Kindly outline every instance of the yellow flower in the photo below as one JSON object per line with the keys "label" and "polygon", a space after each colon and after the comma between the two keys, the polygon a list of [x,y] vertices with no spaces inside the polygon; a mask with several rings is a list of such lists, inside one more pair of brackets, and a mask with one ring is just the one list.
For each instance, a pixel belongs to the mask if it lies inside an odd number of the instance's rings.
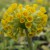
{"label": "yellow flower", "polygon": [[18,4],[15,3],[11,4],[11,6],[7,9],[7,13],[12,13],[17,7],[17,5]]}
{"label": "yellow flower", "polygon": [[11,38],[16,41],[16,37],[13,35],[12,31],[9,31],[5,34],[8,34],[6,36]]}
{"label": "yellow flower", "polygon": [[12,38],[12,33],[13,32],[9,31],[7,32],[7,36]]}
{"label": "yellow flower", "polygon": [[35,36],[35,32],[29,32],[28,36],[30,37],[34,37]]}
{"label": "yellow flower", "polygon": [[9,7],[7,10],[7,12],[8,14],[13,12],[14,10],[13,11],[12,7]]}
{"label": "yellow flower", "polygon": [[46,12],[46,11],[45,7],[40,7],[40,11],[44,13]]}
{"label": "yellow flower", "polygon": [[44,14],[42,18],[44,22],[46,22],[48,18],[47,14]]}
{"label": "yellow flower", "polygon": [[21,18],[21,13],[17,13],[16,16],[17,18]]}
{"label": "yellow flower", "polygon": [[5,30],[10,30],[14,27],[11,25],[6,25],[2,28]]}
{"label": "yellow flower", "polygon": [[17,3],[12,3],[14,4],[11,4],[10,8],[11,6],[13,10],[17,8]]}
{"label": "yellow flower", "polygon": [[43,29],[42,25],[41,27],[40,25],[38,28],[37,26],[37,31],[38,33],[42,31]]}
{"label": "yellow flower", "polygon": [[13,16],[9,16],[6,18],[7,22],[11,22],[14,18]]}
{"label": "yellow flower", "polygon": [[3,15],[3,19],[7,18],[8,14],[9,15],[6,11]]}
{"label": "yellow flower", "polygon": [[28,10],[31,8],[29,7],[31,6],[27,5],[24,7]]}
{"label": "yellow flower", "polygon": [[1,21],[2,25],[6,25],[7,23],[7,21],[3,19]]}
{"label": "yellow flower", "polygon": [[30,16],[26,18],[28,22],[32,22],[33,20],[33,16]]}
{"label": "yellow flower", "polygon": [[22,10],[23,6],[22,4],[19,4],[18,9]]}
{"label": "yellow flower", "polygon": [[37,27],[37,32],[41,32],[43,29],[42,25],[40,23]]}
{"label": "yellow flower", "polygon": [[43,0],[37,0],[37,3],[41,4],[42,2],[43,4]]}
{"label": "yellow flower", "polygon": [[25,21],[25,19],[24,18],[20,18],[20,23],[24,23]]}
{"label": "yellow flower", "polygon": [[42,22],[43,26],[45,26],[47,22],[48,18],[48,15],[46,14],[45,13],[42,17]]}
{"label": "yellow flower", "polygon": [[29,28],[27,29],[31,28],[32,24],[33,23],[27,22],[25,24],[26,28]]}
{"label": "yellow flower", "polygon": [[33,7],[36,9],[38,6],[38,4],[33,4]]}
{"label": "yellow flower", "polygon": [[46,21],[48,19],[48,15],[47,14],[43,14],[43,20],[45,17]]}
{"label": "yellow flower", "polygon": [[28,16],[28,11],[26,10],[24,10],[23,13],[24,16]]}
{"label": "yellow flower", "polygon": [[30,12],[32,13],[36,12],[36,9],[34,7],[30,7]]}
{"label": "yellow flower", "polygon": [[6,25],[2,28],[5,30],[8,30],[8,27]]}
{"label": "yellow flower", "polygon": [[44,13],[40,11],[40,12],[37,13],[38,18],[39,17],[42,17]]}

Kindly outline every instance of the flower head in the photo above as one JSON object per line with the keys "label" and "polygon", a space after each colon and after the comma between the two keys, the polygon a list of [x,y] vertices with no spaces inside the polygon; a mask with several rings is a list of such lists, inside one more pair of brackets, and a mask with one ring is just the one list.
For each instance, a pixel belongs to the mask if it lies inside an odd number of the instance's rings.
{"label": "flower head", "polygon": [[33,17],[32,16],[28,16],[27,19],[28,22],[33,22]]}
{"label": "flower head", "polygon": [[20,23],[24,23],[25,21],[25,19],[24,18],[20,18]]}
{"label": "flower head", "polygon": [[40,11],[44,13],[46,12],[46,11],[45,7],[40,7]]}
{"label": "flower head", "polygon": [[[9,6],[5,13],[3,14],[3,19],[1,20],[2,28],[5,32],[7,32],[8,36],[11,36],[12,38],[14,37],[14,38],[17,36],[21,33],[22,34],[25,33],[25,31],[23,31],[27,29],[28,30],[28,34],[30,37],[32,37],[37,34],[36,33],[40,33],[46,25],[48,17],[47,14],[45,14],[46,13],[46,10],[45,7],[40,7],[40,6],[38,6],[38,4],[33,4],[33,5],[26,5],[26,6],[23,6],[22,4],[17,5],[16,3],[14,3]],[[38,1],[38,3],[42,3],[42,0],[37,0]],[[20,33],[18,34],[18,33]],[[12,34],[14,34],[12,35]],[[14,36],[13,36],[14,35]]]}
{"label": "flower head", "polygon": [[29,28],[27,29],[31,28],[32,24],[33,23],[27,22],[25,24],[26,28]]}

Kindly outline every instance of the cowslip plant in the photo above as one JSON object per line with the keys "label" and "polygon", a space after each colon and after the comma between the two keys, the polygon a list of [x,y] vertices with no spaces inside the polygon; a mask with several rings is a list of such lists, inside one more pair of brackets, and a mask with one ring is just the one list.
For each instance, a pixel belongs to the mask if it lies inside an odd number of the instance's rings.
{"label": "cowslip plant", "polygon": [[41,6],[38,6],[38,4],[26,5],[19,4],[15,3],[11,4],[5,12],[4,11],[3,18],[1,20],[2,27],[3,31],[3,33],[7,34],[8,36],[14,39],[16,39],[19,33],[21,36],[25,36],[25,33],[28,41],[28,43],[30,50],[33,50],[32,43],[32,42],[31,38],[39,33],[43,30],[46,25],[48,17],[46,13],[45,15],[46,11],[45,7]]}

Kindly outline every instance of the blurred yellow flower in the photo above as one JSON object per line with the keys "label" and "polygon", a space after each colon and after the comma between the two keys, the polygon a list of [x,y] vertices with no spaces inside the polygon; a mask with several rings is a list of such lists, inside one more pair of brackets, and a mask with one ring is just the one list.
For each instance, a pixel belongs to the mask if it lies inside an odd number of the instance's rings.
{"label": "blurred yellow flower", "polygon": [[7,19],[8,14],[9,15],[6,11],[3,15],[4,20],[6,17]]}
{"label": "blurred yellow flower", "polygon": [[30,9],[30,5],[26,5],[25,7],[28,11]]}
{"label": "blurred yellow flower", "polygon": [[5,19],[7,19],[7,22],[11,22],[14,18],[13,16],[9,16]]}
{"label": "blurred yellow flower", "polygon": [[11,30],[8,30],[10,31],[6,31],[8,32],[6,33],[8,37],[9,37],[15,40],[16,42],[16,39]]}
{"label": "blurred yellow flower", "polygon": [[38,24],[37,31],[39,34],[43,29],[43,27],[39,25]]}
{"label": "blurred yellow flower", "polygon": [[21,13],[17,13],[16,16],[17,18],[21,18],[22,14]]}
{"label": "blurred yellow flower", "polygon": [[25,21],[25,19],[24,18],[20,18],[20,23],[24,23]]}
{"label": "blurred yellow flower", "polygon": [[7,12],[8,14],[13,12],[12,6],[11,8],[10,6],[7,10]]}
{"label": "blurred yellow flower", "polygon": [[11,4],[10,8],[11,6],[13,10],[17,8],[17,3],[12,3],[14,4]]}
{"label": "blurred yellow flower", "polygon": [[13,37],[13,35],[11,31],[7,31],[7,33],[6,33],[8,37],[14,38]]}
{"label": "blurred yellow flower", "polygon": [[8,25],[6,25],[2,28],[5,30],[10,30],[14,27],[11,25],[6,26]]}
{"label": "blurred yellow flower", "polygon": [[11,13],[17,8],[17,4],[16,3],[12,3],[14,4],[11,4],[9,8],[7,9],[7,13]]}
{"label": "blurred yellow flower", "polygon": [[38,8],[38,4],[33,4],[33,8],[36,8],[34,9]]}
{"label": "blurred yellow flower", "polygon": [[43,14],[43,18],[44,18],[48,19],[48,15],[47,14]]}
{"label": "blurred yellow flower", "polygon": [[7,23],[7,21],[3,19],[1,21],[2,25],[6,25]]}
{"label": "blurred yellow flower", "polygon": [[45,7],[40,7],[40,11],[44,13],[46,12],[46,11]]}
{"label": "blurred yellow flower", "polygon": [[30,7],[30,12],[32,13],[36,12],[36,9],[34,7]]}
{"label": "blurred yellow flower", "polygon": [[46,14],[44,14],[42,18],[42,22],[45,27],[46,24],[48,19],[48,15]]}
{"label": "blurred yellow flower", "polygon": [[29,28],[27,29],[31,28],[32,24],[33,23],[27,22],[25,24],[26,28]]}
{"label": "blurred yellow flower", "polygon": [[[43,22],[46,22],[48,18],[48,15],[46,14],[45,13],[42,17]],[[45,18],[45,19],[44,20],[44,18]]]}
{"label": "blurred yellow flower", "polygon": [[24,5],[20,4],[18,5],[18,9],[22,10],[23,6]]}
{"label": "blurred yellow flower", "polygon": [[35,36],[35,32],[29,32],[28,36],[30,37],[34,37]]}
{"label": "blurred yellow flower", "polygon": [[38,18],[39,17],[42,17],[44,13],[40,11],[40,12],[37,13]]}
{"label": "blurred yellow flower", "polygon": [[25,10],[24,9],[23,14],[25,17],[28,16],[28,12],[29,11]]}
{"label": "blurred yellow flower", "polygon": [[26,18],[28,22],[33,22],[33,16],[29,16]]}

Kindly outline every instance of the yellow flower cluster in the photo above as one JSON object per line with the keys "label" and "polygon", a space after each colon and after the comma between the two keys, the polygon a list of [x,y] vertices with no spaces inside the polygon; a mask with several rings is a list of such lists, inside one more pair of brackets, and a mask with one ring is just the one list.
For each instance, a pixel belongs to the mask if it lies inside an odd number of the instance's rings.
{"label": "yellow flower cluster", "polygon": [[[8,8],[5,13],[4,13],[2,21],[1,19],[2,26],[3,24],[3,29],[7,32],[9,32],[9,30],[13,32],[13,33],[17,33],[15,35],[19,33],[22,33],[24,29],[30,30],[29,31],[29,36],[34,36],[36,34],[34,33],[41,32],[46,24],[48,18],[46,13],[45,15],[46,11],[45,7],[39,7],[38,4],[28,5],[22,6],[24,5],[20,4],[19,5],[15,3],[14,3],[9,6],[11,7],[8,7]],[[42,1],[37,0],[40,2]],[[19,29],[20,28],[22,29]]]}

